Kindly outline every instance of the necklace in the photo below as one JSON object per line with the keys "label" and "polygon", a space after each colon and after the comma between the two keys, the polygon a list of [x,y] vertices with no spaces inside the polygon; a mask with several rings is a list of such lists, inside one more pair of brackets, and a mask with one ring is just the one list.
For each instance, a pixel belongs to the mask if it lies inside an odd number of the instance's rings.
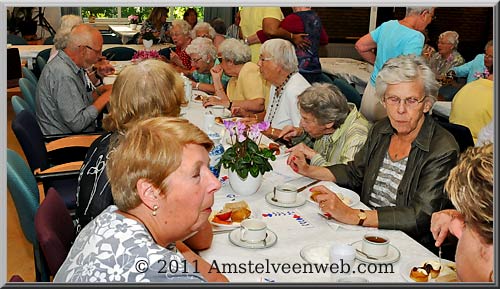
{"label": "necklace", "polygon": [[273,120],[278,109],[283,92],[283,88],[285,87],[287,83],[290,79],[294,72],[290,72],[292,73],[288,74],[283,83],[278,86],[275,91],[275,96],[271,105],[270,110],[269,117],[267,120],[271,125]]}

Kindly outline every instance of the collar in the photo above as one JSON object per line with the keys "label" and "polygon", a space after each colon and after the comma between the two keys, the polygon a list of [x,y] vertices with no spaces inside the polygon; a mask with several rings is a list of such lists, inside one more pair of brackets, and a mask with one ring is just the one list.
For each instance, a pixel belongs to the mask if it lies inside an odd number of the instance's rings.
{"label": "collar", "polygon": [[[430,146],[431,140],[435,129],[436,123],[428,114],[424,116],[424,122],[417,136],[413,142],[412,141],[412,146],[416,146],[420,149],[427,152],[430,150]],[[386,119],[381,120],[382,124],[381,125],[380,134],[391,135],[396,132],[392,126],[388,117],[384,118]]]}
{"label": "collar", "polygon": [[338,128],[332,133],[332,134],[325,136],[329,138],[330,142],[335,142],[343,135],[344,135],[345,131],[350,128],[352,123],[357,119],[357,114],[358,112],[356,106],[352,103],[348,103],[348,108],[349,106],[350,111],[343,124]]}

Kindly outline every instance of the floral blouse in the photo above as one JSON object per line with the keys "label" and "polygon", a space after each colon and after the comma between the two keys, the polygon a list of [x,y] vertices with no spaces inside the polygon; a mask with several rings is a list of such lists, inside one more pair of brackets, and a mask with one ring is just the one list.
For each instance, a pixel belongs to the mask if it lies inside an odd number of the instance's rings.
{"label": "floral blouse", "polygon": [[431,69],[435,72],[437,79],[445,77],[446,73],[452,68],[461,65],[465,63],[464,59],[458,51],[454,50],[446,59],[441,56],[438,52],[434,52],[429,61],[429,65]]}
{"label": "floral blouse", "polygon": [[[154,41],[154,43],[172,43],[171,37],[165,34],[170,28],[170,24],[166,22],[162,26],[160,32],[160,38]],[[141,36],[145,34],[147,32],[154,32],[152,33],[158,32],[158,29],[154,26],[152,22],[148,20],[145,20],[142,25],[140,32]]]}

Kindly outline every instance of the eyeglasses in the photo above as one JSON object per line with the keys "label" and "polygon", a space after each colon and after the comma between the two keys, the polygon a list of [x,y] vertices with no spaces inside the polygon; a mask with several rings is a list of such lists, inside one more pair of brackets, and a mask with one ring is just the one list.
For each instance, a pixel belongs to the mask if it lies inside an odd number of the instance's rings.
{"label": "eyeglasses", "polygon": [[493,55],[487,54],[485,52],[484,58],[487,59],[493,59]]}
{"label": "eyeglasses", "polygon": [[98,54],[101,54],[102,50],[102,49],[97,50],[92,48],[93,47],[91,47],[87,45],[81,45],[79,46],[84,46],[84,47],[89,49],[93,51]]}
{"label": "eyeglasses", "polygon": [[386,103],[387,104],[393,106],[399,106],[402,101],[404,105],[409,108],[415,108],[416,106],[424,101],[426,97],[425,96],[420,100],[416,99],[418,98],[409,97],[411,98],[402,99],[398,97],[394,96],[389,96],[391,97],[385,97],[384,99]]}
{"label": "eyeglasses", "polygon": [[259,57],[259,61],[263,61],[262,62],[271,60],[274,58],[270,57],[263,57],[261,54]]}
{"label": "eyeglasses", "polygon": [[220,56],[218,57],[217,58],[218,62],[221,63],[222,63],[223,59],[224,58]]}
{"label": "eyeglasses", "polygon": [[201,57],[195,59],[193,58],[190,60],[194,63],[195,63],[201,60],[203,58]]}

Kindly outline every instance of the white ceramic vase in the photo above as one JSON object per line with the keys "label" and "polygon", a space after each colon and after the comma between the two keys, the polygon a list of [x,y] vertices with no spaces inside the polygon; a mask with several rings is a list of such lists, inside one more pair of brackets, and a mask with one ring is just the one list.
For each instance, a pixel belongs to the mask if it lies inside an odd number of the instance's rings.
{"label": "white ceramic vase", "polygon": [[153,44],[153,40],[143,40],[143,44],[147,50],[148,49],[151,48]]}
{"label": "white ceramic vase", "polygon": [[137,26],[138,25],[134,23],[130,23],[129,25],[130,29],[135,30],[136,30]]}
{"label": "white ceramic vase", "polygon": [[249,173],[246,179],[242,179],[234,170],[234,172],[229,169],[228,172],[229,182],[234,192],[240,195],[251,195],[258,191],[262,183],[263,176],[264,175],[260,174],[256,177],[252,177]]}

